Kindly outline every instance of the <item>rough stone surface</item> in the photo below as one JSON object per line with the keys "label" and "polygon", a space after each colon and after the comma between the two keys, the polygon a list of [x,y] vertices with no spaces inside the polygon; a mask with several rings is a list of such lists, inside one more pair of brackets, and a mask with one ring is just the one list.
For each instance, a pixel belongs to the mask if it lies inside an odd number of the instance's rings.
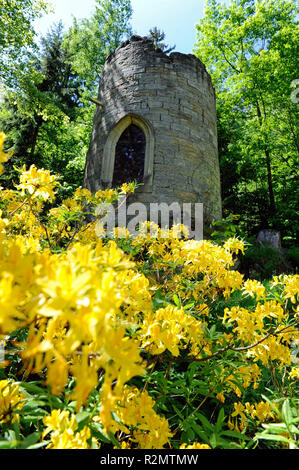
{"label": "rough stone surface", "polygon": [[220,180],[217,141],[215,94],[211,79],[204,66],[194,55],[188,55],[175,52],[168,56],[160,50],[155,50],[151,40],[132,35],[132,38],[121,45],[108,57],[102,73],[98,96],[103,105],[96,108],[90,146],[86,161],[84,185],[93,192],[108,185],[102,178],[102,170],[105,144],[110,134],[118,123],[127,116],[139,117],[149,123],[153,131],[154,143],[151,189],[140,190],[134,197],[136,201],[148,203],[153,202],[200,202],[204,204],[204,220],[208,224],[214,219],[221,218]]}
{"label": "rough stone surface", "polygon": [[272,229],[265,229],[258,232],[257,240],[260,244],[264,243],[269,244],[279,249],[281,248],[281,239],[280,232],[277,231]]}

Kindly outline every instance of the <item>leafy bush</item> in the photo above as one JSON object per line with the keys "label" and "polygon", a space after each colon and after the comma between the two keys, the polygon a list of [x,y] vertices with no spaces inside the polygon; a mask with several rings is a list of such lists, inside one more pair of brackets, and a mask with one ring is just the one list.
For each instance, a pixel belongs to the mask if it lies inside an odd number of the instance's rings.
{"label": "leafy bush", "polygon": [[286,255],[288,259],[292,264],[294,269],[298,270],[299,264],[299,247],[294,247],[296,246],[289,248],[286,254]]}
{"label": "leafy bush", "polygon": [[244,254],[245,255],[240,256],[240,265],[239,269],[244,273],[246,277],[250,277],[254,276],[260,280],[264,280],[271,279],[275,275],[290,272],[291,266],[283,251],[278,249],[272,245],[264,243],[258,243],[253,241]]}
{"label": "leafy bush", "polygon": [[[125,184],[116,190],[110,189],[92,194],[82,187],[56,207],[52,203],[59,184],[58,177],[33,165],[27,170],[23,169],[16,190],[2,190],[0,205],[0,337],[5,345],[5,359],[0,370],[0,448],[121,448],[125,449],[178,448],[238,448],[296,446],[297,423],[295,386],[299,376],[295,355],[297,342],[299,275],[285,275],[274,278],[267,288],[259,281],[245,278],[234,268],[235,256],[244,250],[243,242],[234,237],[227,239],[221,246],[211,241],[197,241],[178,236],[181,227],[173,227],[167,235],[157,226],[144,224],[134,239],[126,230],[115,229],[113,240],[108,237],[96,209],[100,203],[116,201],[119,196],[134,191],[135,184]],[[0,164],[9,157],[0,145]],[[87,215],[92,216],[92,222],[86,223]]]}

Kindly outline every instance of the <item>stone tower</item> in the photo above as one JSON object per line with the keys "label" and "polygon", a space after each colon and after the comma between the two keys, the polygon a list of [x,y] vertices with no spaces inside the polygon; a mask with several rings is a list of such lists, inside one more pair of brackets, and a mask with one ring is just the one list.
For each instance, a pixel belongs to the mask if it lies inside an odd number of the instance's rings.
{"label": "stone tower", "polygon": [[[133,35],[130,40],[123,43],[107,58],[101,77],[98,99],[102,104],[96,107],[90,145],[87,156],[85,169],[84,186],[93,192],[101,189],[118,185],[120,172],[123,166],[123,183],[132,173],[142,185],[133,196],[134,200],[145,203],[189,203],[202,202],[204,209],[204,220],[207,225],[214,219],[221,219],[221,203],[216,120],[215,93],[210,77],[201,61],[194,56],[175,52],[168,56],[159,49],[155,50],[152,42],[148,39]],[[128,158],[128,147],[132,151]]]}

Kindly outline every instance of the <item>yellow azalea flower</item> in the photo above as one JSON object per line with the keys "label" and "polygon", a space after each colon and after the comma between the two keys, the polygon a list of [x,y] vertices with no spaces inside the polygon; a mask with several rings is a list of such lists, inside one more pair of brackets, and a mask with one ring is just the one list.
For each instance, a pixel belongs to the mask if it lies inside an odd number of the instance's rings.
{"label": "yellow azalea flower", "polygon": [[128,239],[130,238],[130,234],[127,228],[123,227],[116,227],[114,230],[114,238],[124,238]]}
{"label": "yellow azalea flower", "polygon": [[237,254],[240,250],[244,255],[244,242],[236,238],[230,238],[224,242],[224,248],[225,248],[232,252]]}
{"label": "yellow azalea flower", "polygon": [[77,409],[79,409],[82,403],[84,403],[88,397],[91,391],[95,388],[98,383],[98,378],[97,369],[92,367],[88,364],[89,362],[89,347],[83,347],[82,354],[78,357],[76,362],[71,368],[71,372],[76,378],[76,385],[72,394],[72,398],[77,402]]}
{"label": "yellow azalea flower", "polygon": [[[109,410],[110,416],[112,410],[117,415],[118,419],[110,428],[113,432],[120,431],[130,435],[130,441],[136,443],[139,449],[162,449],[169,441],[169,439],[172,435],[169,429],[168,421],[163,417],[158,416],[154,410],[155,403],[146,391],[139,391],[137,387],[132,387],[125,385],[118,400],[115,400],[113,405]],[[98,417],[94,417],[94,421],[101,421],[101,415]],[[130,444],[128,441],[123,448],[129,448]]]}
{"label": "yellow azalea flower", "polygon": [[60,355],[52,362],[48,366],[47,378],[47,382],[51,388],[51,392],[55,395],[59,395],[64,389],[67,383],[68,379],[68,371],[67,362],[64,357]]}
{"label": "yellow azalea flower", "polygon": [[88,449],[91,447],[87,441],[91,436],[89,428],[85,426],[81,431],[74,433],[69,429],[65,430],[62,434],[56,434],[52,436],[52,446],[51,444],[46,448],[57,449]]}
{"label": "yellow azalea flower", "polygon": [[[231,417],[235,417],[236,418],[235,420],[234,429],[238,431],[243,431],[246,426],[247,422],[247,419],[245,413],[246,409],[242,403],[240,402],[236,403],[234,403],[234,410],[235,410],[231,415]],[[239,421],[239,425],[238,423]]]}
{"label": "yellow azalea flower", "polygon": [[19,420],[19,416],[18,412],[22,409],[24,405],[25,395],[19,391],[19,385],[11,381],[7,380],[0,380],[0,423],[5,423],[11,421],[12,423]]}
{"label": "yellow azalea flower", "polygon": [[267,420],[275,417],[275,414],[273,410],[268,402],[260,402],[255,404],[255,410],[253,413],[253,417],[257,418],[259,422],[263,422]]}
{"label": "yellow azalea flower", "polygon": [[239,404],[238,405],[234,404],[236,411],[230,416],[237,416],[238,414],[244,416],[243,411],[252,418],[257,420],[260,423],[266,421],[270,419],[274,419],[276,415],[270,404],[262,401],[262,402],[251,404],[247,401],[244,408],[243,405]]}
{"label": "yellow azalea flower", "polygon": [[292,367],[290,372],[289,373],[289,377],[292,379],[297,380],[295,381],[299,380],[299,367]]}
{"label": "yellow azalea flower", "polygon": [[225,401],[225,395],[224,397],[223,393],[220,393],[216,395],[216,399],[220,401],[222,403],[226,402]]}
{"label": "yellow azalea flower", "polygon": [[251,404],[248,402],[246,402],[245,405],[246,413],[253,417],[254,417],[255,410],[255,406]]}
{"label": "yellow azalea flower", "polygon": [[258,281],[248,279],[250,280],[248,280],[244,282],[242,290],[244,290],[244,294],[248,294],[253,297],[255,295],[259,298],[263,297],[265,293],[265,287]]}
{"label": "yellow azalea flower", "polygon": [[199,443],[188,444],[184,443],[180,445],[180,449],[211,449],[210,445]]}
{"label": "yellow azalea flower", "polygon": [[56,175],[51,175],[50,171],[42,169],[37,169],[35,165],[31,165],[29,170],[26,171],[24,167],[20,177],[20,184],[16,185],[17,189],[22,190],[22,195],[28,190],[29,195],[34,198],[41,197],[45,201],[49,199],[54,199],[55,195],[54,188],[59,184],[57,180],[58,176]]}
{"label": "yellow azalea flower", "polygon": [[75,192],[74,195],[74,199],[85,199],[89,200],[91,197],[91,192],[86,188],[78,187]]}
{"label": "yellow azalea flower", "polygon": [[143,324],[139,334],[142,340],[143,347],[148,347],[152,354],[160,354],[167,349],[175,356],[178,356],[180,348],[185,348],[189,341],[193,344],[196,342],[198,343],[203,336],[202,323],[201,321],[197,320],[192,316],[185,313],[183,309],[180,309],[175,306],[170,305],[165,308],[161,309],[147,317]]}
{"label": "yellow azalea flower", "polygon": [[46,415],[48,416],[43,417],[43,422],[46,427],[43,433],[43,438],[51,432],[59,433],[63,433],[67,428],[73,432],[78,428],[78,424],[74,415],[70,416],[70,412],[66,410],[53,409],[50,415]]}
{"label": "yellow azalea flower", "polygon": [[[81,431],[77,431],[78,425],[75,415],[70,415],[69,411],[56,410],[52,410],[51,415],[43,417],[43,423],[47,426],[43,433],[42,438],[44,439],[50,432],[50,444],[46,447],[49,449],[87,449],[91,447],[87,441],[91,438],[90,430],[86,425]],[[94,440],[93,445],[97,444]]]}
{"label": "yellow azalea flower", "polygon": [[289,276],[284,276],[283,281],[285,285],[284,288],[284,296],[286,299],[290,298],[292,303],[296,303],[296,297],[299,298],[299,274],[295,274],[297,275]]}
{"label": "yellow azalea flower", "polygon": [[11,157],[13,153],[11,152],[4,152],[3,147],[6,135],[2,132],[0,132],[0,174],[4,173],[3,172],[3,167],[2,163],[7,162],[10,157]]}
{"label": "yellow azalea flower", "polygon": [[[253,404],[241,402],[244,389],[257,388],[265,368],[274,360],[277,367],[294,365],[291,353],[298,334],[293,325],[286,327],[295,321],[298,296],[298,276],[280,276],[275,279],[275,301],[272,293],[268,294],[260,282],[252,280],[244,281],[242,274],[233,269],[236,252],[242,250],[243,242],[231,238],[222,247],[208,240],[181,239],[182,226],[174,227],[169,231],[149,222],[141,225],[139,236],[133,241],[124,229],[115,229],[115,240],[98,239],[96,231],[97,221],[80,226],[79,220],[85,207],[109,200],[115,200],[121,191],[129,191],[128,184],[120,190],[100,190],[94,196],[85,188],[78,188],[74,197],[64,200],[60,206],[50,210],[48,224],[44,216],[45,200],[54,197],[58,179],[45,170],[39,170],[33,166],[21,176],[19,191],[1,190],[0,233],[0,338],[25,326],[28,331],[25,342],[18,344],[25,374],[36,373],[45,376],[45,383],[55,395],[64,393],[70,376],[74,380],[70,399],[75,401],[77,411],[87,402],[91,392],[100,394],[97,414],[93,419],[108,433],[113,432],[123,448],[170,448],[173,435],[168,420],[157,412],[158,407],[154,400],[158,395],[157,390],[137,388],[127,384],[140,383],[139,376],[152,372],[165,357],[165,380],[172,379],[175,362],[198,360],[207,365],[211,354],[215,364],[206,380],[220,388],[216,398],[221,404],[234,392],[238,397],[228,421],[230,429],[244,430],[250,417],[259,423],[272,418],[272,410],[263,402]],[[43,436],[50,440],[48,448],[69,449],[97,447],[98,443],[91,437],[89,427],[79,428],[75,415],[65,410],[53,410],[44,420]],[[16,383],[0,381],[0,422],[17,420],[24,401]],[[237,304],[239,293],[228,303],[233,291],[239,291],[254,298],[250,302]],[[210,448],[205,443],[182,443],[182,448]],[[120,247],[119,235],[124,235],[127,255]],[[298,379],[298,372],[291,368],[289,380]],[[194,382],[200,378],[200,368],[194,371]],[[225,362],[236,357],[237,363]]]}
{"label": "yellow azalea flower", "polygon": [[[123,441],[121,443],[121,449],[131,449],[131,444],[129,442]],[[118,449],[118,447],[116,446],[113,448]]]}
{"label": "yellow azalea flower", "polygon": [[125,183],[123,184],[122,184],[120,188],[122,193],[129,194],[134,192],[135,188],[136,185],[133,183]]}
{"label": "yellow azalea flower", "polygon": [[230,415],[234,417],[235,416],[241,415],[245,409],[244,405],[240,402],[236,402],[238,403],[234,403],[234,407],[235,411]]}

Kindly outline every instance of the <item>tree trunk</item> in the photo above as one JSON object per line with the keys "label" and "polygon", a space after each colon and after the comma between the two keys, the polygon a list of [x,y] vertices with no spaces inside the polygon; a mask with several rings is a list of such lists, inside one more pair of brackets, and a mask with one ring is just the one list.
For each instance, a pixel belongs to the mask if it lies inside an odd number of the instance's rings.
{"label": "tree trunk", "polygon": [[272,217],[275,213],[276,208],[275,205],[275,201],[273,189],[272,171],[271,168],[271,160],[269,151],[265,148],[265,152],[267,171],[268,189],[269,193],[270,207],[270,213]]}
{"label": "tree trunk", "polygon": [[[273,181],[272,177],[271,160],[271,158],[270,153],[266,145],[265,150],[265,156],[266,162],[267,176],[268,188],[270,208],[270,216],[274,216],[276,210],[274,193],[273,190]],[[261,110],[258,102],[257,100],[256,105],[257,113],[260,126],[261,128],[263,124],[263,120]]]}
{"label": "tree trunk", "polygon": [[42,120],[37,120],[37,123],[34,129],[31,146],[29,156],[29,166],[35,163],[34,158],[35,150],[37,142],[37,140],[40,128],[42,124]]}

